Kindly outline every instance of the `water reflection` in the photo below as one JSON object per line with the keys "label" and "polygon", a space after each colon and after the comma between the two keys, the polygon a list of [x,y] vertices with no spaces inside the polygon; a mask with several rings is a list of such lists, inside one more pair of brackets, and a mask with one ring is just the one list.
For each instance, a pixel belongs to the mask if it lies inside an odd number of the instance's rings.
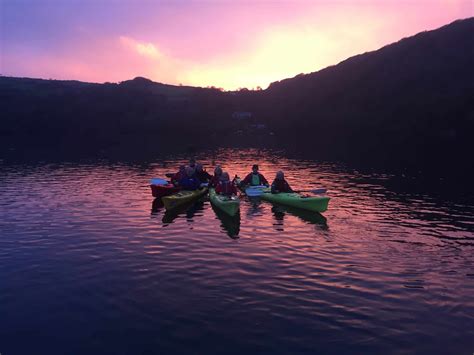
{"label": "water reflection", "polygon": [[259,216],[263,214],[264,209],[262,205],[262,201],[260,197],[254,197],[246,196],[246,198],[245,198],[249,203],[249,207],[247,211],[247,216],[251,217],[252,216]]}
{"label": "water reflection", "polygon": [[194,222],[194,218],[196,214],[204,209],[204,200],[199,200],[197,201],[193,201],[189,203],[183,205],[171,210],[167,210],[164,214],[162,220],[164,227],[172,223],[179,217],[184,217],[190,222]]}
{"label": "water reflection", "polygon": [[152,215],[156,215],[157,214],[163,209],[164,209],[164,205],[161,199],[162,198],[155,198],[152,203],[151,212]]}
{"label": "water reflection", "polygon": [[[204,199],[197,201],[191,202],[180,207],[169,211],[165,210],[161,198],[157,198],[152,201],[151,215],[155,216],[163,212],[162,222],[163,226],[167,226],[175,221],[178,217],[185,217],[188,221],[193,222],[197,212],[204,211]],[[229,237],[233,239],[239,239],[240,223],[240,213],[235,216],[230,216],[209,203],[217,218],[220,222],[222,228]]]}
{"label": "water reflection", "polygon": [[[291,158],[275,151],[235,150],[223,149],[212,152],[199,152],[197,157],[208,169],[218,163],[233,175],[243,176],[256,161],[267,179],[282,169],[294,189],[329,188],[332,199],[328,211],[321,215],[247,198],[242,198],[240,216],[234,219],[213,209],[207,200],[198,201],[173,212],[166,212],[159,200],[152,200],[148,183],[150,177],[162,177],[187,161],[188,156],[171,156],[143,163],[105,162],[0,165],[0,315],[0,344],[2,353],[33,353],[64,354],[69,343],[84,344],[83,354],[101,354],[106,347],[110,353],[194,353],[198,344],[201,353],[249,353],[258,348],[263,353],[314,353],[316,348],[322,353],[465,353],[472,351],[474,292],[474,200],[467,198],[457,200],[424,191],[397,189],[397,177],[381,174],[362,174],[336,164]],[[44,339],[61,339],[53,350]],[[449,191],[449,186],[436,188]],[[24,342],[25,331],[30,341]]]}
{"label": "water reflection", "polygon": [[230,216],[224,212],[212,205],[211,206],[216,216],[219,220],[221,222],[221,226],[225,231],[230,238],[235,239],[239,239],[240,226],[241,220],[240,213],[234,216]]}
{"label": "water reflection", "polygon": [[293,216],[298,217],[301,221],[310,224],[320,225],[323,229],[328,229],[327,222],[327,218],[322,215],[322,214],[292,207],[280,205],[273,205],[271,210],[276,221],[278,221],[282,226],[286,214],[289,214]]}

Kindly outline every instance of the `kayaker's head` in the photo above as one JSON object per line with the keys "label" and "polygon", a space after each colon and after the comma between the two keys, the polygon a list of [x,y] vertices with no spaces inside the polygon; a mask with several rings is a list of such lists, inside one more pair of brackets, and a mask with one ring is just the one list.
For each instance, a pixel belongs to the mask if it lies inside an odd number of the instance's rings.
{"label": "kayaker's head", "polygon": [[193,156],[192,159],[191,157],[189,161],[189,165],[191,168],[195,168],[196,164],[196,160]]}
{"label": "kayaker's head", "polygon": [[195,171],[195,169],[189,166],[190,167],[186,167],[186,174],[188,177],[192,177],[194,175]]}
{"label": "kayaker's head", "polygon": [[221,181],[226,182],[230,181],[230,177],[228,172],[223,172],[220,179]]}
{"label": "kayaker's head", "polygon": [[214,174],[216,176],[221,176],[223,172],[222,169],[220,165],[218,165],[215,167]]}
{"label": "kayaker's head", "polygon": [[255,163],[252,167],[252,172],[255,174],[257,174],[259,170],[259,166],[256,164]]}
{"label": "kayaker's head", "polygon": [[276,174],[276,179],[279,180],[284,180],[284,175],[283,171],[278,171]]}

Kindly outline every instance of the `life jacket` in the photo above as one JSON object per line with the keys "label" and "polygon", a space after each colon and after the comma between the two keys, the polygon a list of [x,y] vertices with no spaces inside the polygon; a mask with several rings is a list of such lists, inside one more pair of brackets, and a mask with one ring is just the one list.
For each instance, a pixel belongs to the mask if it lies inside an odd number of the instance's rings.
{"label": "life jacket", "polygon": [[216,192],[225,195],[230,195],[238,193],[235,187],[231,181],[220,181],[216,188]]}
{"label": "life jacket", "polygon": [[261,184],[260,179],[260,175],[258,174],[252,174],[251,183],[252,186],[256,186]]}
{"label": "life jacket", "polygon": [[256,174],[252,173],[249,173],[243,181],[244,186],[249,184],[253,186],[269,184],[265,178],[262,174],[258,173]]}
{"label": "life jacket", "polygon": [[209,186],[212,187],[217,187],[218,183],[219,185],[220,180],[220,176],[218,176],[214,175],[211,179],[209,183]]}

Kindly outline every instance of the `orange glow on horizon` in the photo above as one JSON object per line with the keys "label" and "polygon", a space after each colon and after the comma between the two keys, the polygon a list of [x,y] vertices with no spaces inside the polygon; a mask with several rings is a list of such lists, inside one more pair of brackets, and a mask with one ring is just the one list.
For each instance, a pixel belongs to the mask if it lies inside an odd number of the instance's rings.
{"label": "orange glow on horizon", "polygon": [[[429,3],[387,1],[382,4],[363,1],[341,2],[302,1],[293,2],[263,3],[250,4],[238,2],[211,5],[198,3],[167,8],[157,7],[141,14],[132,25],[110,18],[110,32],[100,30],[97,23],[79,25],[71,30],[71,37],[65,37],[59,47],[48,33],[44,33],[46,48],[33,48],[36,42],[26,43],[9,42],[3,46],[0,61],[2,75],[77,80],[95,82],[118,82],[141,76],[163,83],[199,86],[213,86],[231,90],[241,88],[266,88],[270,83],[300,74],[314,72],[358,54],[378,49],[383,46],[425,30],[432,30],[460,18],[472,16],[472,4],[465,0],[435,0]],[[164,12],[163,23],[152,21],[155,15]],[[10,40],[5,31],[0,40]]]}

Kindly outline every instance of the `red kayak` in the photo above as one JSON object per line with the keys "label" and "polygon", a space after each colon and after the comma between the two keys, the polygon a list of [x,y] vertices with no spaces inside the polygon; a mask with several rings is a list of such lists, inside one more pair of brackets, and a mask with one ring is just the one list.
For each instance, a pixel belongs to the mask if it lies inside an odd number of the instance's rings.
{"label": "red kayak", "polygon": [[156,185],[152,184],[150,185],[152,193],[152,196],[156,198],[161,198],[161,197],[170,195],[180,191],[180,188],[175,186],[172,184],[160,185]]}

